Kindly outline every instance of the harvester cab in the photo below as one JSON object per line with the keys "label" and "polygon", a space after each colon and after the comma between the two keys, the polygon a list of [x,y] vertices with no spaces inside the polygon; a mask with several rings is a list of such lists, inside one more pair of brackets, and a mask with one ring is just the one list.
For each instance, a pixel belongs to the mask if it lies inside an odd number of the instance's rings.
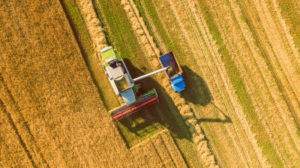
{"label": "harvester cab", "polygon": [[124,104],[110,111],[111,116],[113,121],[119,120],[150,105],[158,102],[158,95],[155,88],[141,95],[137,95],[138,89],[140,86],[134,83],[138,81],[163,71],[167,73],[168,77],[175,92],[179,92],[185,89],[185,84],[182,77],[182,71],[179,65],[172,52],[160,57],[160,62],[163,68],[149,73],[133,79],[130,74],[123,59],[119,56],[111,46],[101,49],[101,54],[103,58],[103,67],[105,71],[107,77],[116,95],[122,97]]}

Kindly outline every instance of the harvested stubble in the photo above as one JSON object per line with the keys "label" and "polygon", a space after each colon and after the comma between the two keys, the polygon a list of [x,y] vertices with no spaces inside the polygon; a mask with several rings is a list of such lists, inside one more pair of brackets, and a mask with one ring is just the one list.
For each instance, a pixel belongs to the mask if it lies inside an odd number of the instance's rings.
{"label": "harvested stubble", "polygon": [[[261,121],[263,128],[267,134],[272,144],[267,145],[261,143],[264,147],[264,152],[268,159],[272,165],[281,166],[283,165],[290,166],[299,164],[299,138],[296,134],[297,128],[295,121],[298,121],[299,109],[296,108],[299,105],[296,94],[297,90],[297,86],[290,85],[289,80],[296,80],[296,84],[298,79],[291,79],[296,77],[291,77],[292,71],[295,71],[296,64],[290,64],[290,67],[281,68],[282,64],[289,62],[292,63],[291,58],[295,57],[293,47],[290,42],[287,42],[289,38],[284,36],[289,32],[284,33],[279,21],[275,22],[274,16],[270,15],[270,10],[264,1],[258,3],[230,1],[226,3],[219,1],[213,3],[209,3],[215,22],[221,32],[222,37],[227,45],[229,52],[236,56],[234,61],[246,82],[247,90],[254,104],[255,110]],[[290,56],[284,61],[280,61],[280,53],[287,56],[290,52]],[[275,150],[272,151],[271,145],[274,145]],[[229,25],[231,29],[226,29]],[[292,68],[289,70],[284,70],[287,68]],[[262,21],[257,20],[259,17]],[[274,155],[275,152],[279,154]],[[272,27],[266,28],[271,25]]]}
{"label": "harvested stubble", "polygon": [[[160,52],[153,40],[152,36],[150,35],[144,22],[142,17],[139,16],[139,13],[137,8],[132,0],[122,0],[121,2],[124,7],[124,9],[127,13],[127,15],[133,28],[140,43],[147,54],[147,57],[152,65],[154,69],[159,68],[159,62],[157,58],[160,56]],[[197,122],[193,122],[196,120],[192,110],[186,103],[178,102],[174,101],[175,99],[179,99],[180,95],[173,92],[170,88],[169,83],[165,82],[166,76],[161,75],[157,75],[156,80],[160,81],[164,81],[163,86],[167,92],[174,102],[183,118],[184,118],[187,125],[193,137],[205,137],[200,126]],[[210,167],[218,167],[214,156],[212,152],[209,148],[207,142],[205,143],[206,139],[203,138],[198,141],[196,145],[202,145],[198,149],[200,153],[202,153],[201,157],[205,162],[206,165]],[[138,33],[142,31],[145,33]]]}
{"label": "harvested stubble", "polygon": [[[157,167],[172,167],[183,168],[187,167],[187,166],[176,146],[173,139],[168,130],[163,130],[152,137],[137,145],[130,149],[135,156],[137,161],[142,160],[143,165],[138,165],[141,166],[150,165],[150,163],[155,163],[157,164],[153,164]],[[155,157],[151,156],[155,153],[156,153]],[[144,159],[144,158],[149,158],[145,160]]]}
{"label": "harvested stubble", "polygon": [[5,108],[4,104],[0,98],[0,133],[1,131],[0,138],[0,147],[1,151],[0,156],[1,157],[0,162],[0,166],[3,167],[32,167],[30,158],[27,154],[26,152],[26,148],[24,147],[24,143],[21,141],[19,133],[16,129],[15,125],[12,121],[10,114],[6,111],[6,106]]}

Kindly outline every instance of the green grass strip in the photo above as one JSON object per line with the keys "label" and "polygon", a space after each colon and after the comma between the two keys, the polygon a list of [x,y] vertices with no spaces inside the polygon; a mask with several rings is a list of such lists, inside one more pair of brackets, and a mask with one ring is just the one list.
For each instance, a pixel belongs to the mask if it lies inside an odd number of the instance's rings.
{"label": "green grass strip", "polygon": [[236,90],[236,94],[246,116],[249,121],[250,119],[251,127],[252,131],[257,134],[256,138],[259,144],[262,148],[263,153],[267,158],[271,165],[278,167],[284,167],[282,162],[275,148],[268,137],[269,137],[264,128],[261,122],[259,122],[259,118],[256,113],[253,103],[250,96],[247,91],[245,86],[244,81],[241,76],[240,73],[235,64],[225,45],[220,33],[208,9],[208,6],[204,0],[199,0],[201,9],[202,9],[206,22],[208,25],[210,32],[215,40],[219,48],[219,52],[222,56],[222,60],[224,63],[226,70],[231,82]]}
{"label": "green grass strip", "polygon": [[300,50],[300,18],[299,5],[297,9],[297,5],[295,1],[287,0],[279,0],[279,7],[281,8],[281,12],[282,16],[286,21],[287,25],[289,28],[291,33],[294,38],[294,41],[297,49]]}

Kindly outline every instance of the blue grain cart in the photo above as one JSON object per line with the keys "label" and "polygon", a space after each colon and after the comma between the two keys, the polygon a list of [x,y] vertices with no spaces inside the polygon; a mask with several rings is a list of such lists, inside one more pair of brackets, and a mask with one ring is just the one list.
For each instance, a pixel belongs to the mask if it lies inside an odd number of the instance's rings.
{"label": "blue grain cart", "polygon": [[184,90],[186,86],[184,81],[183,78],[182,74],[182,70],[175,57],[173,53],[171,52],[168,53],[164,55],[159,58],[160,62],[161,63],[163,67],[169,67],[166,71],[168,77],[170,81],[172,87],[175,92],[180,92]]}

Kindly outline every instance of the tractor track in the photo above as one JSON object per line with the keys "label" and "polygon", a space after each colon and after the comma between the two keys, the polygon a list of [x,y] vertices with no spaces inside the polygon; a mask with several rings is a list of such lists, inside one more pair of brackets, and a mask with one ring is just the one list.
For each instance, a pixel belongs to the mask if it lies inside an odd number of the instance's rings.
{"label": "tractor track", "polygon": [[[7,118],[9,125],[11,125],[12,128],[14,132],[17,136],[15,144],[16,147],[17,141],[19,141],[21,148],[26,152],[24,160],[26,160],[25,158],[28,158],[31,163],[32,168],[33,167],[37,167],[36,163],[35,162],[32,157],[32,156],[27,147],[18,130],[15,123],[14,123],[12,118],[10,114],[8,113],[4,104],[2,100],[0,98],[0,110],[1,114],[4,113],[5,113],[6,117],[1,118],[4,120],[6,120],[3,118]],[[4,148],[4,143],[3,145],[1,142],[1,149]],[[8,141],[6,145],[7,145],[8,147],[9,143]],[[9,162],[7,158],[6,162]],[[17,164],[21,164],[20,162]],[[5,132],[4,130],[2,133]],[[0,164],[3,165],[4,163]],[[3,162],[3,160],[0,161]],[[20,153],[22,152],[17,152]],[[2,139],[1,140],[2,142]]]}
{"label": "tractor track", "polygon": [[[137,156],[135,159],[140,162],[139,167],[149,167],[149,165],[156,167],[163,167],[167,168],[172,167],[183,168],[187,167],[187,166],[176,146],[173,139],[168,130],[167,131],[166,129],[161,131],[155,135],[151,137],[137,145],[136,145],[130,149],[132,153],[136,156]],[[144,159],[144,158],[148,158],[149,159]]]}
{"label": "tractor track", "polygon": [[[198,149],[201,154],[202,158],[205,162],[207,166],[212,167],[218,167],[214,156],[212,152],[209,148],[207,142],[204,138],[205,137],[203,131],[201,127],[197,122],[194,114],[192,110],[178,94],[173,93],[167,81],[167,76],[157,75],[156,79],[163,81],[163,86],[169,94],[175,104],[178,108],[180,113],[185,121],[190,130],[190,131],[194,138],[199,137],[203,137],[198,141],[194,141],[199,148]],[[160,53],[148,31],[143,20],[140,16],[137,8],[132,0],[123,0],[121,2],[125,10],[132,25],[134,31],[139,41],[144,44],[144,48],[147,54],[147,58],[152,62],[150,62],[153,66],[153,68],[159,68],[159,63],[157,59],[160,55]]]}
{"label": "tractor track", "polygon": [[[20,142],[20,143],[27,155],[32,164],[33,167],[49,167],[49,165],[39,147],[35,139],[35,138],[31,132],[29,127],[22,114],[19,108],[10,91],[5,83],[1,74],[0,75],[0,105],[3,106],[3,109],[7,116],[9,122],[16,134]],[[8,107],[10,112],[7,111]]]}

